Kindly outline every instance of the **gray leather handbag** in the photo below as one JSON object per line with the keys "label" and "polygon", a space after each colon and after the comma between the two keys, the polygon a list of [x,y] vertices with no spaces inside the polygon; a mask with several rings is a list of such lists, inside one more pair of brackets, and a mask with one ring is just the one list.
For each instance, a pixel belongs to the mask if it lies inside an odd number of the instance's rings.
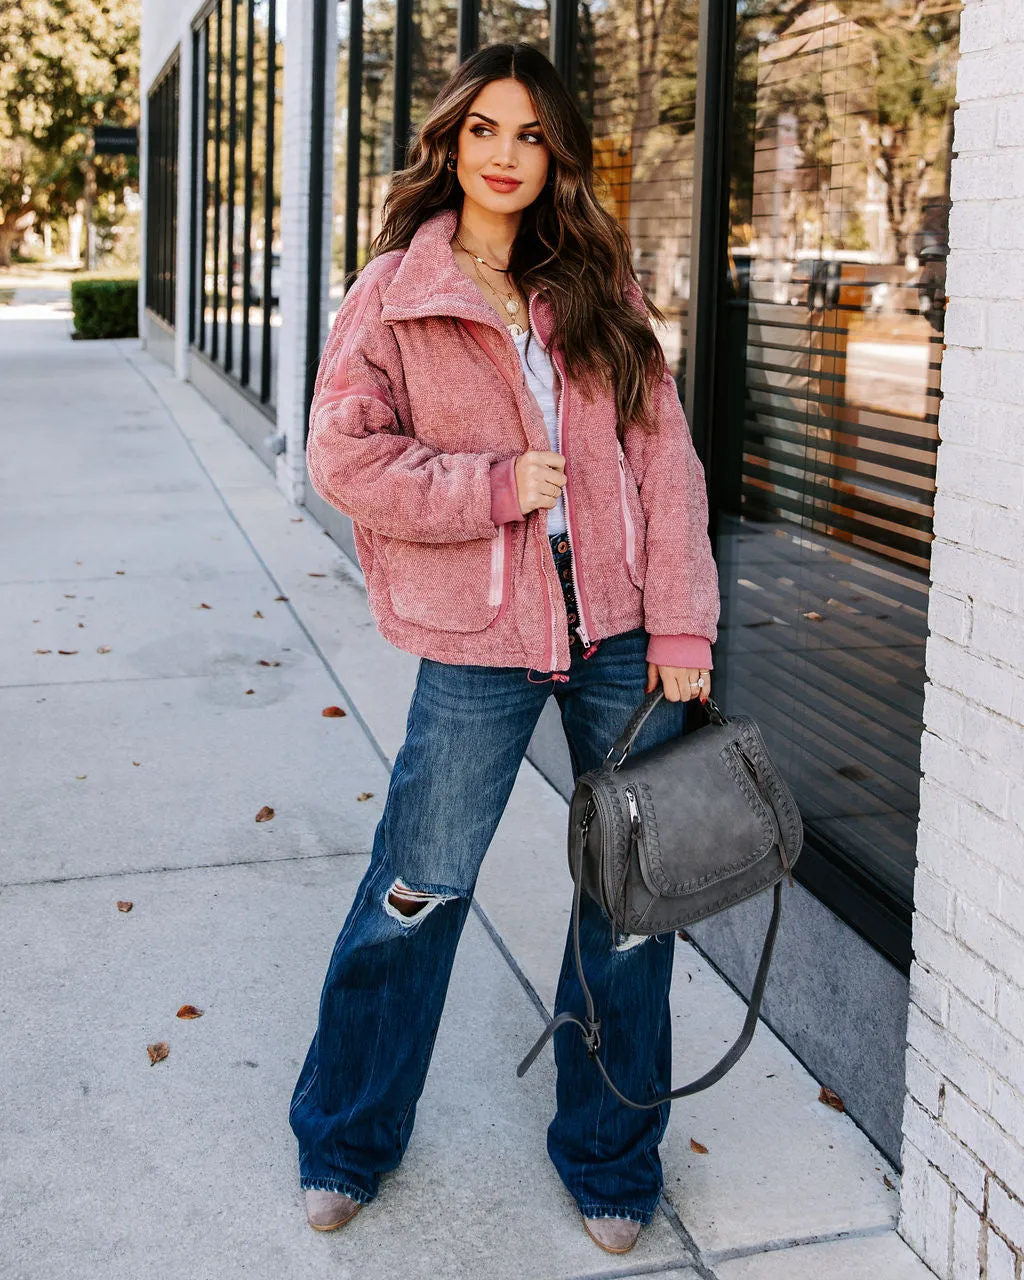
{"label": "gray leather handbag", "polygon": [[[780,917],[782,879],[790,875],[803,843],[803,827],[798,807],[770,756],[756,723],[748,716],[725,717],[710,696],[704,703],[710,723],[643,753],[629,755],[637,734],[664,695],[660,688],[644,699],[600,767],[578,777],[569,812],[569,861],[574,883],[572,925],[576,967],[586,1004],[586,1018],[565,1011],[553,1019],[517,1070],[520,1077],[527,1071],[552,1033],[569,1022],[581,1028],[586,1047],[612,1092],[627,1106],[645,1110],[703,1090],[721,1078],[739,1059],[751,1041],[756,1025]],[[773,908],[741,1034],[718,1063],[698,1079],[644,1103],[626,1098],[609,1078],[600,1057],[600,1021],[582,968],[579,939],[580,897],[585,891],[601,908],[611,926],[613,941],[623,934],[650,935],[674,932],[771,888],[775,891]]]}

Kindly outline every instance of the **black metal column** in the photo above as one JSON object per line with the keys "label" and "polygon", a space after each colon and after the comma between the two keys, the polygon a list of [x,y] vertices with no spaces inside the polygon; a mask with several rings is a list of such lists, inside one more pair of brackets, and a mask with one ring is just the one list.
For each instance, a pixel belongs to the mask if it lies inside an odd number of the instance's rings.
{"label": "black metal column", "polygon": [[694,197],[695,201],[686,366],[688,370],[685,407],[695,444],[711,482],[713,444],[711,427],[714,400],[720,295],[725,254],[728,117],[731,98],[731,70],[735,5],[717,0],[703,0],[700,16],[697,95],[695,121]]}
{"label": "black metal column", "polygon": [[412,38],[414,0],[396,0],[395,25],[393,102],[394,106],[393,170],[405,168],[411,121]]}
{"label": "black metal column", "polygon": [[470,56],[477,49],[479,42],[479,0],[460,0],[459,4],[457,30],[457,56],[460,63]]}
{"label": "black metal column", "polygon": [[572,88],[575,71],[575,50],[577,23],[576,4],[575,0],[552,0],[551,9],[549,58],[567,84]]}

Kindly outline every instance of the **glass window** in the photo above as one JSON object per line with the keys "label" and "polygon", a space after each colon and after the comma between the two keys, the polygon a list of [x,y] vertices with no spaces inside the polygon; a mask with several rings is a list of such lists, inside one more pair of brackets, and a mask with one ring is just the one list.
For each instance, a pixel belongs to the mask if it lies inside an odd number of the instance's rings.
{"label": "glass window", "polygon": [[938,405],[947,245],[949,167],[959,13],[949,4],[908,23],[901,10],[882,2],[791,4],[738,1],[729,179],[727,293],[721,327],[717,433],[712,456],[723,607],[716,676],[729,705],[742,706],[759,720],[802,808],[809,838],[837,865],[852,864],[881,895],[906,905],[912,901]]}
{"label": "glass window", "polygon": [[577,11],[576,90],[578,103],[591,130],[594,146],[596,186],[603,203],[629,231],[637,274],[643,286],[667,318],[658,335],[681,392],[685,396],[685,361],[692,226],[697,46],[699,0],[582,0]]}
{"label": "glass window", "polygon": [[423,122],[435,98],[457,65],[457,31],[458,5],[445,0],[414,0],[411,57],[412,81],[411,104],[411,133]]}
{"label": "glass window", "polygon": [[358,227],[357,265],[360,270],[369,258],[369,245],[380,230],[380,212],[387,189],[393,158],[393,60],[396,9],[395,0],[367,0],[364,12],[364,45],[361,112],[361,136],[360,199]]}
{"label": "glass window", "polygon": [[171,326],[175,324],[176,264],[178,120],[179,100],[179,64],[176,59],[148,96],[147,163],[146,306]]}
{"label": "glass window", "polygon": [[283,69],[285,0],[220,0],[199,31],[201,101],[196,103],[201,213],[197,225],[199,272],[194,330],[196,346],[264,403],[274,403],[276,386],[281,238],[280,200]]}
{"label": "glass window", "polygon": [[550,27],[550,0],[528,0],[524,3],[518,3],[514,0],[481,0],[479,11],[479,40],[481,46],[501,42],[523,42],[533,45],[545,53],[549,53]]}
{"label": "glass window", "polygon": [[334,320],[345,292],[347,174],[349,67],[351,9],[348,0],[337,0],[335,33],[336,43],[334,59],[327,58],[327,73],[334,76],[334,117],[332,138],[331,207],[331,224],[327,286],[328,295],[325,319],[326,329],[321,336],[321,348]]}

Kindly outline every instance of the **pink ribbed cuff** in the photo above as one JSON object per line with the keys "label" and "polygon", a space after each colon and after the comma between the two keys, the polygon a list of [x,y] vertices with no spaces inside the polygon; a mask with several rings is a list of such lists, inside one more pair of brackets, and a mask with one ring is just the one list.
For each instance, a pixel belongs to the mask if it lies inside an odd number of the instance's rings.
{"label": "pink ribbed cuff", "polygon": [[705,637],[687,634],[677,635],[650,635],[647,653],[647,661],[657,665],[688,669],[712,670],[711,644]]}
{"label": "pink ribbed cuff", "polygon": [[516,457],[491,464],[490,473],[491,499],[491,521],[498,526],[514,521],[521,521],[525,518],[520,508],[515,473]]}

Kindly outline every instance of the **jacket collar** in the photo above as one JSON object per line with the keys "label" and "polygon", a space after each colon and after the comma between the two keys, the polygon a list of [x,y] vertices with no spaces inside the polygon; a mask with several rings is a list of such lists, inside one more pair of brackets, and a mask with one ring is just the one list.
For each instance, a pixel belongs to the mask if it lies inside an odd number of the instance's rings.
{"label": "jacket collar", "polygon": [[[430,216],[417,228],[392,280],[383,292],[381,320],[386,323],[437,316],[446,316],[486,325],[507,333],[496,312],[486,301],[475,283],[464,275],[457,264],[450,243],[458,224],[458,215],[455,209],[444,209]],[[528,300],[537,335],[546,347],[550,331],[550,311],[547,303],[535,291]]]}

